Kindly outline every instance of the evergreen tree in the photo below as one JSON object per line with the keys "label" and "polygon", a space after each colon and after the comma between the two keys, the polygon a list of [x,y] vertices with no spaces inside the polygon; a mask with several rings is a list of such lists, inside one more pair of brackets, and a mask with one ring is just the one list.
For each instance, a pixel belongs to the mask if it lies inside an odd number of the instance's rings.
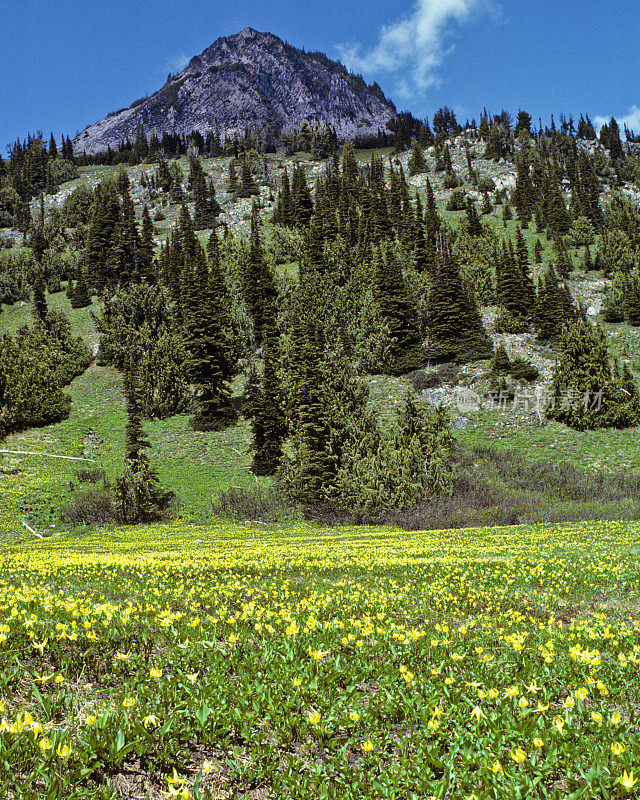
{"label": "evergreen tree", "polygon": [[[335,482],[336,467],[331,451],[331,433],[326,406],[326,395],[321,344],[318,333],[308,316],[309,312],[301,309],[294,322],[292,333],[294,361],[292,365],[294,385],[293,400],[295,415],[293,422],[293,457],[285,466],[281,474],[293,497],[304,505],[308,506],[324,501]],[[303,304],[308,292],[304,292],[301,298]]]}
{"label": "evergreen tree", "polygon": [[572,266],[565,244],[563,237],[559,236],[554,239],[554,250],[556,258],[556,269],[559,276],[564,280],[568,280]]}
{"label": "evergreen tree", "polygon": [[249,160],[247,154],[245,153],[242,160],[241,167],[241,178],[240,185],[236,193],[238,197],[248,197],[259,194],[259,189],[253,177]]}
{"label": "evergreen tree", "polygon": [[48,324],[48,318],[49,314],[46,300],[44,276],[42,270],[38,269],[33,287],[33,308],[34,318],[36,322],[45,326]]}
{"label": "evergreen tree", "polygon": [[228,169],[227,194],[235,194],[238,190],[238,185],[236,172],[235,167],[234,159],[232,157],[229,162]]}
{"label": "evergreen tree", "polygon": [[219,264],[213,263],[209,269],[203,249],[197,244],[193,256],[186,254],[184,274],[191,287],[188,305],[184,306],[185,343],[189,354],[185,367],[195,390],[195,414],[191,420],[192,427],[197,430],[211,431],[220,430],[234,423],[237,417],[231,398],[230,382],[235,370],[234,348],[231,339],[232,326],[229,316],[229,305]]}
{"label": "evergreen tree", "polygon": [[127,416],[124,469],[116,484],[115,491],[116,506],[123,522],[130,523],[148,522],[162,518],[173,496],[162,489],[156,471],[152,469],[146,451],[151,445],[141,424],[140,395],[137,373],[132,364],[125,373],[124,382]]}
{"label": "evergreen tree", "polygon": [[554,170],[552,169],[545,174],[543,185],[543,199],[542,208],[543,220],[551,235],[562,235],[568,232],[570,227],[570,220],[564,200],[561,192],[558,178]]}
{"label": "evergreen tree", "polygon": [[565,285],[561,288],[554,267],[550,266],[542,281],[539,283],[534,318],[534,325],[540,340],[545,341],[557,339],[561,333],[564,323],[572,321],[576,318],[576,310],[572,302],[570,294]]}
{"label": "evergreen tree", "polygon": [[607,346],[606,335],[600,326],[594,326],[585,320],[580,320],[563,328],[560,346],[560,353],[553,375],[553,404],[547,412],[548,416],[578,430],[592,429],[602,427],[625,427],[638,422],[637,414],[634,419],[629,412],[629,403],[633,402],[632,393],[621,393],[619,383],[613,374]]}
{"label": "evergreen tree", "polygon": [[385,254],[377,257],[374,280],[374,298],[384,325],[390,334],[389,346],[386,362],[380,365],[381,371],[390,374],[400,374],[420,368],[426,360],[419,329],[417,310],[408,296],[400,265],[392,249],[388,248]]}
{"label": "evergreen tree", "polygon": [[483,232],[482,224],[478,215],[474,202],[468,197],[465,210],[467,215],[467,227],[469,234],[473,237],[481,236]]}
{"label": "evergreen tree", "polygon": [[492,374],[501,375],[508,375],[511,371],[512,365],[505,348],[504,344],[500,344],[495,352],[491,362],[491,370]]}
{"label": "evergreen tree", "polygon": [[436,233],[440,230],[441,224],[441,220],[437,210],[434,192],[428,178],[426,184],[426,200],[425,223],[427,235],[428,238],[435,237]]}
{"label": "evergreen tree", "polygon": [[68,418],[71,406],[71,399],[62,392],[60,379],[48,363],[47,344],[39,346],[29,336],[26,328],[23,328],[23,335],[15,342],[7,333],[0,337],[0,440],[9,433],[27,428],[45,425]]}
{"label": "evergreen tree", "polygon": [[542,259],[543,247],[539,238],[536,239],[534,246],[534,262],[537,264],[542,264]]}
{"label": "evergreen tree", "polygon": [[448,243],[445,243],[439,254],[438,270],[428,300],[428,313],[429,345],[427,354],[430,359],[440,361],[465,361],[491,357],[493,350],[482,324],[481,318],[474,299],[468,295],[463,285],[458,266],[454,261],[449,250]]}
{"label": "evergreen tree", "polygon": [[294,225],[301,228],[308,227],[313,211],[313,201],[307,183],[304,171],[299,163],[294,167],[291,190],[292,206],[292,213]]}
{"label": "evergreen tree", "polygon": [[253,435],[252,444],[253,456],[251,471],[257,475],[275,475],[283,453],[283,442],[287,432],[287,428],[283,405],[283,399],[278,377],[278,363],[279,359],[278,336],[275,324],[274,309],[272,305],[265,314],[263,329],[263,345],[262,350],[263,370],[260,382],[253,366],[248,378],[243,412],[250,420]]}
{"label": "evergreen tree", "polygon": [[417,140],[413,142],[412,153],[410,158],[408,167],[409,169],[409,176],[413,176],[424,173],[428,171],[426,162],[419,142]]}
{"label": "evergreen tree", "polygon": [[268,307],[276,302],[276,292],[274,280],[271,269],[265,258],[259,232],[257,209],[254,204],[252,212],[249,252],[243,279],[244,297],[253,322],[256,343],[258,347],[263,341],[263,328]]}
{"label": "evergreen tree", "polygon": [[70,299],[70,306],[75,309],[87,307],[91,305],[91,298],[88,289],[86,280],[82,271],[81,271],[76,285],[74,289],[72,297]]}
{"label": "evergreen tree", "polygon": [[512,199],[513,205],[516,209],[518,219],[522,222],[528,223],[532,217],[535,205],[535,199],[534,190],[530,175],[530,166],[527,158],[523,156],[518,162],[517,167],[516,184],[513,192]]}
{"label": "evergreen tree", "polygon": [[139,248],[139,269],[141,277],[145,279],[150,285],[156,282],[156,275],[154,265],[154,227],[148,211],[146,203],[143,207],[141,222],[141,228]]}

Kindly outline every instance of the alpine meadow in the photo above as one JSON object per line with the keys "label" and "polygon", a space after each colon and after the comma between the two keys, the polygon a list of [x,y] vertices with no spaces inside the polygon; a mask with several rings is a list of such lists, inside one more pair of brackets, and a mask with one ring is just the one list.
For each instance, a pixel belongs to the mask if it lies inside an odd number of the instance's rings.
{"label": "alpine meadow", "polygon": [[[402,98],[437,96],[447,60],[446,26],[481,13],[475,0],[423,0],[368,52],[342,45],[347,65],[250,27],[220,39],[170,72],[164,85],[70,136],[29,132],[10,143],[0,167],[0,797],[9,800],[240,800],[611,800],[640,795],[640,137],[632,120],[579,109],[539,117],[521,108],[488,111],[480,94],[475,119],[454,104],[402,112],[370,76],[405,69]],[[409,32],[419,23],[435,32],[412,48]]]}

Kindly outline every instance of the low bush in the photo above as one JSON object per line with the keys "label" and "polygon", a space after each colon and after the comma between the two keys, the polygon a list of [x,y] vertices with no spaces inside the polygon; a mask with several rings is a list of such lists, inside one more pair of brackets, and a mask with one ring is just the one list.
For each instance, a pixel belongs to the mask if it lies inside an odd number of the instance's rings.
{"label": "low bush", "polygon": [[62,510],[61,515],[63,522],[76,526],[107,525],[113,525],[119,521],[115,508],[112,494],[109,488],[105,486],[76,494],[73,505]]}
{"label": "low bush", "polygon": [[79,469],[75,471],[75,475],[79,482],[96,484],[102,480],[103,482],[105,478],[105,471],[101,468],[89,468],[87,469]]}
{"label": "low bush", "polygon": [[232,487],[226,491],[221,492],[218,501],[212,501],[210,509],[216,515],[236,521],[246,521],[272,523],[291,521],[299,518],[300,514],[298,508],[286,500],[284,491],[276,483],[265,487],[257,485],[251,488],[239,487]]}
{"label": "low bush", "polygon": [[422,370],[418,370],[412,373],[408,376],[416,393],[427,389],[438,388],[446,384],[452,384],[456,382],[458,377],[458,367],[453,363],[447,362],[438,366],[436,370],[428,373]]}
{"label": "low bush", "polygon": [[505,451],[486,446],[476,446],[457,450],[452,496],[443,496],[399,510],[385,511],[348,509],[334,503],[319,504],[307,510],[304,515],[317,523],[330,526],[352,524],[390,525],[407,530],[430,530],[540,523],[556,523],[586,520],[640,519],[640,476],[585,474],[568,463],[531,462],[515,451]]}

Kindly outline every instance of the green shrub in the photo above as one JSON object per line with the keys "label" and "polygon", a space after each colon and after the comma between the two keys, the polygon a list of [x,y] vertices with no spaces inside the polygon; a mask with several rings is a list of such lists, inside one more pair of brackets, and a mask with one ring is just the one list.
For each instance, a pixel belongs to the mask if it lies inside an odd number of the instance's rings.
{"label": "green shrub", "polygon": [[463,189],[454,189],[446,206],[447,210],[456,211],[466,210],[467,196]]}

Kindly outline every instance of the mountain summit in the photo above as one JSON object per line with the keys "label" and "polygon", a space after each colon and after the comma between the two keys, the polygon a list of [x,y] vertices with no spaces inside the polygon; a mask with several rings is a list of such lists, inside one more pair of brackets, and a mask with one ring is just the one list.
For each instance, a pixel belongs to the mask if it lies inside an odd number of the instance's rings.
{"label": "mountain summit", "polygon": [[244,135],[246,125],[255,131],[261,129],[276,139],[281,132],[299,128],[303,119],[320,121],[332,126],[339,138],[351,138],[357,135],[375,135],[396,116],[396,110],[377,84],[367,85],[361,76],[352,74],[341,64],[318,52],[306,52],[293,47],[271,33],[262,33],[248,27],[236,35],[220,38],[198,56],[193,57],[180,73],[170,76],[163,87],[150,96],[137,100],[128,108],[117,111],[85,129],[74,141],[74,151],[89,154],[115,146],[127,138],[133,140],[138,126],[143,125],[147,134],[177,133],[187,135],[194,129],[203,132],[217,130],[221,138]]}

